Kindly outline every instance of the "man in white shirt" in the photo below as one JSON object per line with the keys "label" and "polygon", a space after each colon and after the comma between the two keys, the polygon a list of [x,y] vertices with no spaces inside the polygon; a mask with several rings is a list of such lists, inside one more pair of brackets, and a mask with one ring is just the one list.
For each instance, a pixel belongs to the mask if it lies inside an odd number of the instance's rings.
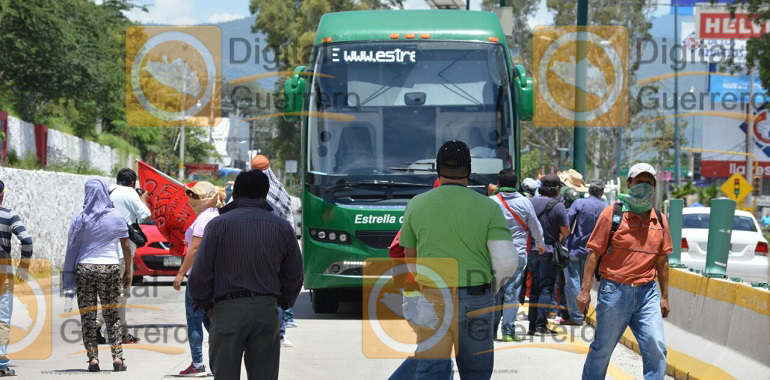
{"label": "man in white shirt", "polygon": [[[135,223],[141,223],[151,217],[151,212],[147,205],[147,201],[148,193],[145,192],[140,196],[136,189],[137,174],[131,168],[124,168],[117,172],[117,184],[110,186],[109,190],[110,198],[114,206],[124,217],[128,225]],[[125,306],[130,291],[126,290],[119,300],[119,312],[122,323],[122,328],[123,344],[139,343],[140,339],[128,333]],[[129,242],[133,258],[137,247],[133,242]],[[125,268],[121,259],[121,277],[124,270],[132,271],[131,267]],[[98,322],[99,328],[105,322],[101,315]],[[98,339],[100,344],[106,340],[99,334]]]}

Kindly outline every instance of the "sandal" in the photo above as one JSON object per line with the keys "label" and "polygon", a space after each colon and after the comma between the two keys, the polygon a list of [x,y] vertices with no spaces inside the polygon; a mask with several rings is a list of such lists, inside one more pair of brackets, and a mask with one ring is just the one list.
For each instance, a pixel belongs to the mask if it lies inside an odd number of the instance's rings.
{"label": "sandal", "polygon": [[126,371],[127,367],[124,362],[125,360],[126,359],[120,358],[120,362],[113,362],[113,368],[115,372],[117,372]]}
{"label": "sandal", "polygon": [[[88,361],[88,368],[89,372],[99,372],[100,370],[99,363],[98,359],[97,359],[93,359]],[[93,363],[91,362],[95,360],[96,362],[97,363]]]}

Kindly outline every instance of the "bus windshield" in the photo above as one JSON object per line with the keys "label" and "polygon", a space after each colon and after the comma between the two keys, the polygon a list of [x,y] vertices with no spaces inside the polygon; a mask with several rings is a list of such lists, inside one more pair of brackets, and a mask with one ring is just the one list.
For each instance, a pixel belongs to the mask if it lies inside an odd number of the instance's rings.
{"label": "bus windshield", "polygon": [[403,183],[431,184],[436,177],[435,160],[437,150],[445,141],[457,139],[466,143],[472,151],[472,185],[490,182],[501,169],[512,166],[513,126],[509,80],[503,46],[484,43],[427,41],[387,42],[350,43],[323,45],[316,50],[308,108],[310,112],[307,131],[307,170],[311,177],[328,184],[339,184],[341,178],[348,183],[379,180]]}

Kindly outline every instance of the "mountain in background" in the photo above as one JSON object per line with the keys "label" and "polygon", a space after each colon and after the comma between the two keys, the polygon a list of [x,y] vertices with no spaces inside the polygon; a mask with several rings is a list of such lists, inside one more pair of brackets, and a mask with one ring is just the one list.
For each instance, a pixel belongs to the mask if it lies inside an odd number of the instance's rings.
{"label": "mountain in background", "polygon": [[[276,56],[271,52],[265,50],[267,36],[262,33],[252,33],[252,26],[255,20],[254,15],[241,19],[218,23],[213,25],[219,27],[222,33],[222,72],[225,79],[231,80],[251,75],[276,71],[278,65],[274,61]],[[270,91],[274,90],[277,77],[270,77],[258,81],[259,86]],[[231,46],[233,59],[231,62]],[[258,56],[258,61],[254,61]]]}

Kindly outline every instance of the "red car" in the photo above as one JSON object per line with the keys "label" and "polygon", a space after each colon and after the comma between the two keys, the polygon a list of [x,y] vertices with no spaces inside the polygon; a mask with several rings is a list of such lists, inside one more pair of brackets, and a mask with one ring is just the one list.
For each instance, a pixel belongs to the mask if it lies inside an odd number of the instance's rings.
{"label": "red car", "polygon": [[139,224],[142,230],[148,239],[147,244],[141,248],[137,248],[133,260],[134,260],[133,283],[138,283],[142,281],[143,276],[176,276],[183,261],[183,256],[176,256],[171,254],[169,250],[169,244],[165,237],[162,235],[154,224]]}

